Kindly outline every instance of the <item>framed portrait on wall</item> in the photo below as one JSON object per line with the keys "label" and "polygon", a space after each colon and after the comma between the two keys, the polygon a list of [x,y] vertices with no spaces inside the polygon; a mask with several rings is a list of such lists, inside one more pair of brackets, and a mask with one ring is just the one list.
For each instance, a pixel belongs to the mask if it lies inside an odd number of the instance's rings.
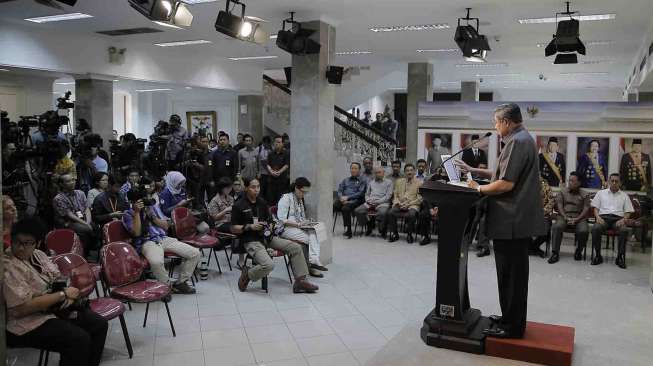
{"label": "framed portrait on wall", "polygon": [[555,187],[564,185],[565,179],[567,173],[566,164],[567,149],[568,143],[566,136],[554,136],[538,135],[536,138],[536,144],[538,148],[540,173],[542,177],[550,186]]}
{"label": "framed portrait on wall", "polygon": [[482,133],[476,134],[477,133],[470,134],[464,132],[461,136],[460,146],[467,146],[474,141],[479,140],[479,142],[471,148],[468,148],[463,151],[461,159],[468,165],[475,168],[481,167],[482,168],[487,168],[488,166],[489,139],[480,140]]}
{"label": "framed portrait on wall", "polygon": [[454,137],[449,133],[426,133],[424,139],[425,156],[427,161],[427,172],[430,174],[434,174],[442,162],[441,155],[446,155],[451,153],[452,138]]}
{"label": "framed portrait on wall", "polygon": [[201,136],[207,136],[212,140],[217,134],[217,113],[214,111],[190,111],[186,113],[187,121],[187,130],[190,136],[200,135]]}
{"label": "framed portrait on wall", "polygon": [[651,159],[650,157],[653,152],[653,139],[630,138],[619,138],[619,171],[623,189],[631,191],[648,191],[651,186]]}
{"label": "framed portrait on wall", "polygon": [[580,177],[581,183],[581,187],[599,189],[606,188],[609,174],[608,170],[609,162],[609,137],[578,137],[577,144],[577,166],[576,170]]}

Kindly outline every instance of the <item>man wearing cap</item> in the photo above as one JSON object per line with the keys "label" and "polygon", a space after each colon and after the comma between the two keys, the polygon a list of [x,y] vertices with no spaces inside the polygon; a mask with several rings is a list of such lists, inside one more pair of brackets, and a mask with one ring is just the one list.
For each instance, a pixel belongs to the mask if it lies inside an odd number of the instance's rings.
{"label": "man wearing cap", "polygon": [[623,187],[625,190],[636,191],[647,191],[651,180],[651,167],[650,156],[642,152],[642,139],[633,139],[631,147],[631,152],[624,154],[621,159],[620,168],[620,175],[623,180]]}
{"label": "man wearing cap", "polygon": [[559,146],[557,137],[550,137],[547,144],[546,151],[539,154],[539,161],[540,173],[543,179],[552,187],[557,187],[564,183],[565,171],[565,156],[558,152]]}

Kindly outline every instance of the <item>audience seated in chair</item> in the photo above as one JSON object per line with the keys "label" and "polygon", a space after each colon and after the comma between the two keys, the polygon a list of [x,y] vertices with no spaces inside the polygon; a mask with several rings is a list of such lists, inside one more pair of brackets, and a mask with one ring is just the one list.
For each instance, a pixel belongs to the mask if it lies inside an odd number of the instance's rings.
{"label": "audience seated in chair", "polygon": [[567,181],[567,187],[560,190],[555,200],[555,207],[558,214],[553,225],[551,230],[552,248],[552,254],[548,261],[551,264],[558,262],[563,233],[568,228],[573,228],[575,232],[575,241],[577,245],[575,250],[574,259],[578,261],[582,259],[582,254],[586,246],[589,234],[589,227],[587,222],[587,218],[590,213],[590,200],[588,194],[580,190],[580,181],[578,173],[571,172]]}
{"label": "audience seated in chair", "polygon": [[60,182],[61,192],[54,197],[53,202],[55,217],[55,221],[59,227],[69,228],[76,232],[83,244],[86,251],[88,257],[89,250],[98,248],[97,241],[95,237],[90,209],[87,205],[87,199],[85,193],[79,190],[75,190],[76,179],[73,175],[65,174],[60,177]]}
{"label": "audience seated in chair", "polygon": [[415,178],[415,166],[407,163],[404,167],[405,178],[401,178],[396,181],[394,188],[394,196],[391,209],[388,215],[388,228],[391,233],[389,238],[389,242],[394,242],[399,239],[397,221],[401,215],[406,221],[408,235],[407,236],[407,241],[410,245],[414,240],[415,224],[417,220],[422,198],[418,191],[422,183]]}
{"label": "audience seated in chair", "polygon": [[337,192],[337,198],[334,202],[334,211],[342,213],[344,227],[345,227],[345,235],[348,239],[352,237],[351,222],[351,216],[353,211],[364,202],[366,187],[366,181],[360,177],[361,165],[357,162],[352,162],[350,168],[351,176],[343,180],[339,185]]}
{"label": "audience seated in chair", "polygon": [[[393,194],[393,184],[391,180],[385,178],[385,172],[382,166],[378,166],[373,169],[374,178],[368,181],[365,196],[365,202],[356,208],[355,212],[359,225],[366,227],[366,236],[371,235],[374,227],[374,223],[376,222],[378,230],[382,237],[385,238],[386,232],[386,216]],[[370,221],[369,218],[370,213],[374,214],[374,220]]]}
{"label": "audience seated in chair", "polygon": [[57,267],[45,253],[35,248],[41,244],[45,229],[38,219],[26,219],[16,223],[12,231],[12,244],[3,257],[4,265],[4,278],[2,289],[7,309],[7,322],[6,326],[7,346],[12,347],[30,347],[60,353],[60,365],[69,366],[99,366],[104,347],[108,328],[107,321],[84,306],[78,288],[64,287],[53,290],[53,283],[62,276]]}
{"label": "audience seated in chair", "polygon": [[[250,180],[244,180],[245,194],[234,204],[231,216],[231,228],[233,233],[239,236],[242,243],[255,264],[251,269],[246,266],[242,266],[242,272],[238,282],[239,291],[246,291],[250,281],[258,281],[267,276],[274,268],[274,264],[264,244],[272,232],[268,223],[270,222],[269,208],[263,199],[259,197],[260,187],[258,179]],[[269,248],[279,250],[288,255],[290,259],[295,279],[292,292],[299,293],[312,293],[317,291],[318,287],[307,281],[308,267],[302,251],[301,245],[279,237],[273,236],[267,245]]]}
{"label": "audience seated in chair", "polygon": [[164,176],[165,183],[165,187],[159,195],[159,204],[164,215],[171,217],[173,209],[177,207],[191,207],[192,197],[187,197],[186,190],[186,179],[184,175],[177,171],[170,171]]}
{"label": "audience seated in chair", "polygon": [[113,175],[108,176],[108,185],[107,189],[99,194],[95,199],[92,208],[92,212],[93,222],[101,227],[111,221],[120,220],[125,211],[129,208],[129,205],[124,197],[120,194],[121,182],[116,180]]}

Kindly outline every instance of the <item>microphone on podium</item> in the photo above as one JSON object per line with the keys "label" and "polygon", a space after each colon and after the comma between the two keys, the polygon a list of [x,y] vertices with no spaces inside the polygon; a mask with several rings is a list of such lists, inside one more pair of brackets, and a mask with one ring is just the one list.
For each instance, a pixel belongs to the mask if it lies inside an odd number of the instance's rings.
{"label": "microphone on podium", "polygon": [[477,140],[473,142],[464,147],[454,154],[452,155],[448,158],[444,160],[436,170],[439,169],[444,166],[444,164],[459,155],[465,150],[473,147],[481,141],[491,136],[493,132],[487,132],[484,136]]}

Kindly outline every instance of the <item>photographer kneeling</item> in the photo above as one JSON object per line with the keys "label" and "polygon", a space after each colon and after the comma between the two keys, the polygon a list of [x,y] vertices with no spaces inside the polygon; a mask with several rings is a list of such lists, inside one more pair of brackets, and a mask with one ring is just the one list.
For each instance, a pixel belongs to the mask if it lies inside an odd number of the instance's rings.
{"label": "photographer kneeling", "polygon": [[253,259],[256,265],[250,269],[246,266],[242,266],[242,272],[238,282],[239,291],[246,291],[250,281],[257,281],[271,273],[274,268],[274,264],[264,244],[269,241],[267,247],[281,251],[285,254],[289,255],[295,279],[293,293],[315,293],[319,288],[305,279],[308,274],[308,267],[301,245],[282,238],[272,236],[272,229],[268,223],[270,219],[269,208],[265,201],[259,197],[260,185],[258,179],[249,180],[244,178],[245,193],[239,200],[234,203],[231,214],[231,232],[240,236],[241,241],[248,253]]}
{"label": "photographer kneeling", "polygon": [[159,206],[153,199],[147,199],[147,193],[144,187],[129,190],[127,197],[132,207],[124,213],[122,220],[126,229],[133,237],[133,244],[137,251],[143,255],[149,262],[152,272],[158,281],[169,283],[170,279],[164,265],[164,252],[167,251],[175,254],[182,258],[180,278],[172,286],[173,293],[192,294],[197,291],[191,286],[187,282],[197,266],[200,259],[200,251],[189,245],[167,236],[166,233],[170,225],[169,219],[164,215]]}
{"label": "photographer kneeling", "polygon": [[[41,222],[36,219],[25,219],[16,223],[13,228],[11,249],[6,251],[4,257],[4,274],[3,291],[7,308],[7,346],[12,347],[30,347],[60,353],[60,365],[65,366],[77,365],[84,366],[99,366],[109,323],[84,305],[85,301],[79,297],[79,290],[72,287],[66,287],[57,266],[51,262],[45,253],[35,248],[40,245],[45,231]],[[60,317],[55,316],[56,312]]]}

